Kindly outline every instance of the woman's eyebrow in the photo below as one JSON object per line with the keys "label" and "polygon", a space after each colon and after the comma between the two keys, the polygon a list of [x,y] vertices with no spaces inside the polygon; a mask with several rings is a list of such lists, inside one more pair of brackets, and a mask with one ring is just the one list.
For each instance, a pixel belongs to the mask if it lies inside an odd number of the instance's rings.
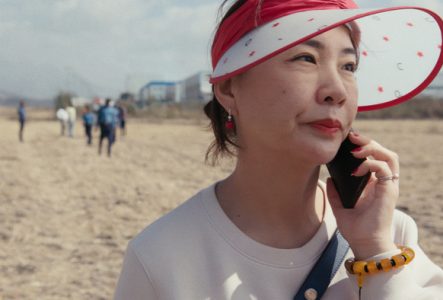
{"label": "woman's eyebrow", "polygon": [[[317,40],[313,39],[309,40],[308,40],[302,43],[301,44],[301,45],[305,45],[319,50],[324,50],[325,48],[324,44]],[[347,55],[349,54],[357,56],[357,51],[352,47],[346,47],[348,48],[343,48],[341,51],[341,53]]]}

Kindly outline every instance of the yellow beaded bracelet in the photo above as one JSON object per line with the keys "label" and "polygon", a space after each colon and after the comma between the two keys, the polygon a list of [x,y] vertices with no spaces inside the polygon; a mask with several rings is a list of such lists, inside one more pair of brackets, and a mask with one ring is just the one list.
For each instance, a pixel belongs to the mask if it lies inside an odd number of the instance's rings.
{"label": "yellow beaded bracelet", "polygon": [[415,256],[415,252],[411,248],[403,246],[397,246],[402,251],[400,254],[392,256],[390,259],[386,258],[379,261],[355,261],[354,257],[345,261],[345,267],[349,273],[353,274],[358,276],[358,285],[361,290],[363,283],[363,276],[368,275],[376,274],[382,272],[387,272],[393,269],[399,268],[409,263],[413,260]]}

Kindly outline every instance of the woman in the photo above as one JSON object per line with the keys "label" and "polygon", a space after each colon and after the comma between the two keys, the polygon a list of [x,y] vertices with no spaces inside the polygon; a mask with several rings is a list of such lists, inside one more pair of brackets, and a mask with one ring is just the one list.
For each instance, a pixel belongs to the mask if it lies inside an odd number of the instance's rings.
{"label": "woman", "polygon": [[[431,12],[418,9],[397,9],[367,12],[356,11],[353,1],[236,1],[228,11],[218,27],[212,46],[214,99],[204,108],[212,123],[216,139],[210,150],[209,155],[235,154],[237,161],[235,169],[227,178],[203,190],[167,215],[152,224],[130,242],[114,299],[292,299],[296,294],[307,299],[438,299],[443,291],[443,273],[423,252],[417,243],[417,229],[413,219],[394,209],[399,193],[399,160],[396,154],[367,137],[350,130],[358,110],[379,108],[402,102],[419,93],[440,69],[442,62],[441,50],[436,43],[441,42],[442,20]],[[344,209],[331,179],[325,184],[319,181],[320,166],[332,160],[347,135],[359,147],[352,154],[359,158],[372,157],[360,165],[352,174],[357,177],[372,172],[371,179],[354,209]],[[346,269],[340,259],[332,260],[340,267],[330,275],[320,271],[308,285],[304,283],[317,261],[331,261],[326,254],[335,240],[337,227],[351,248],[342,255],[349,260]],[[431,41],[423,38],[422,51],[412,53],[419,58],[430,56],[418,72],[408,68],[416,62],[398,50],[412,48],[414,37],[430,31]],[[406,30],[388,23],[400,22],[406,27],[421,27],[420,32],[409,33],[410,45],[395,41],[390,29]],[[378,33],[381,41],[366,36],[368,26],[373,30],[384,28],[391,33]],[[326,279],[327,291],[308,287]],[[397,45],[393,56],[383,46],[390,41]],[[396,83],[393,74],[402,70],[407,77]],[[409,61],[392,61],[392,57],[400,57]],[[375,75],[372,70],[385,71]]]}

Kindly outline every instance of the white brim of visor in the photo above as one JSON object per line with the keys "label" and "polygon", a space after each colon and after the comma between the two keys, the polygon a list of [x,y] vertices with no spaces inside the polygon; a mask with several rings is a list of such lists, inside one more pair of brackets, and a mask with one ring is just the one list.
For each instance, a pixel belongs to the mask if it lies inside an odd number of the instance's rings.
{"label": "white brim of visor", "polygon": [[342,10],[320,10],[300,12],[276,19],[255,29],[248,33],[224,53],[215,68],[211,77],[211,83],[216,83],[242,73],[268,59],[324,32],[353,21],[357,24],[361,32],[361,41],[359,46],[360,58],[358,69],[355,75],[358,83],[359,95],[359,111],[378,109],[394,105],[410,99],[425,89],[432,81],[438,73],[443,63],[442,45],[443,35],[443,21],[437,14],[424,8],[412,7],[396,7],[387,9],[369,10],[362,9]]}

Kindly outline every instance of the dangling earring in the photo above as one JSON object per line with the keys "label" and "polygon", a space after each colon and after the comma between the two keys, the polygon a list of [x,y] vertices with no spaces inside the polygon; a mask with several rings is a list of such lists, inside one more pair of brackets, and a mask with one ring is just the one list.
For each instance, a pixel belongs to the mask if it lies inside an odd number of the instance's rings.
{"label": "dangling earring", "polygon": [[227,120],[225,122],[225,128],[228,130],[230,130],[234,129],[234,122],[231,114],[231,110],[229,108],[228,117],[227,115]]}

